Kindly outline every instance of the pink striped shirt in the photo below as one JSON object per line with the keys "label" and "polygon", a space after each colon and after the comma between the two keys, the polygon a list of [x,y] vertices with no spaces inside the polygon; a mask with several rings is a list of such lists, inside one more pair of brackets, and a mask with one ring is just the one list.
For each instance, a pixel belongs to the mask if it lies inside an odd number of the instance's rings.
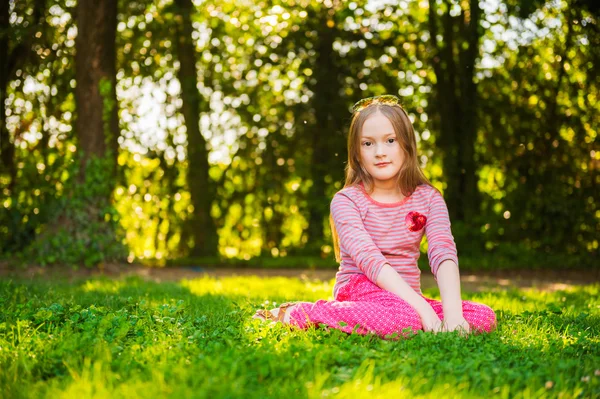
{"label": "pink striped shirt", "polygon": [[[425,233],[428,240],[428,256],[431,269],[435,277],[440,264],[445,260],[452,260],[458,265],[457,250],[451,231],[447,206],[441,194],[433,187],[425,184],[419,185],[411,195],[396,203],[381,203],[370,197],[361,183],[343,189],[336,193],[332,199],[330,209],[339,238],[341,261],[333,292],[335,297],[339,289],[348,282],[352,274],[361,273],[366,275],[372,282],[376,283],[378,275],[385,263],[389,263],[417,293],[421,294],[420,283],[420,270],[416,264],[420,254],[420,243]],[[425,225],[421,230],[412,232],[406,225],[405,219],[408,212],[417,212],[427,217]]]}

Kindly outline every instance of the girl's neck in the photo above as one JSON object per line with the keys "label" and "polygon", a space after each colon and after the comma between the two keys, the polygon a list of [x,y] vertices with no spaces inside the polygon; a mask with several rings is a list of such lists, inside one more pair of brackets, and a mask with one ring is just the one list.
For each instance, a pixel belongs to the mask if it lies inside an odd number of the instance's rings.
{"label": "girl's neck", "polygon": [[403,196],[399,187],[398,187],[395,182],[393,184],[382,186],[374,183],[371,187],[372,192],[371,193],[372,195],[376,195],[384,197],[401,197]]}
{"label": "girl's neck", "polygon": [[400,189],[396,186],[389,187],[385,187],[377,186],[375,184],[373,191],[379,194],[386,195],[399,195],[400,193]]}

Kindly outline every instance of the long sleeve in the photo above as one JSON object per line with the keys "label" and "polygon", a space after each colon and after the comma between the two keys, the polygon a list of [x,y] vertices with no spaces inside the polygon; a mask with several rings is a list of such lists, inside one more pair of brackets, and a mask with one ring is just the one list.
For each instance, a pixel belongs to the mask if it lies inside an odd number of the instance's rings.
{"label": "long sleeve", "polygon": [[332,200],[330,208],[332,216],[339,239],[340,249],[342,254],[347,253],[369,280],[375,283],[380,272],[384,265],[388,262],[374,242],[365,228],[358,208],[354,201],[342,192],[338,192]]}
{"label": "long sleeve", "polygon": [[437,271],[442,262],[446,260],[452,260],[458,265],[457,251],[454,239],[451,232],[450,221],[447,206],[441,194],[436,190],[434,190],[429,205],[429,213],[425,227],[425,232],[428,242],[428,256],[430,265],[433,275],[437,278]]}

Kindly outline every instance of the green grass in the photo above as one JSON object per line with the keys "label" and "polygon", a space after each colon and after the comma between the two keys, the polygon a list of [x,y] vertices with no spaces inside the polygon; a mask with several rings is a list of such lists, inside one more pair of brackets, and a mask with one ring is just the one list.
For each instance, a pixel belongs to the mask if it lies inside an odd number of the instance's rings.
{"label": "green grass", "polygon": [[[463,338],[454,334],[419,334],[408,340],[387,341],[371,336],[348,335],[319,328],[301,331],[249,319],[255,309],[270,301],[327,299],[331,294],[332,282],[302,281],[298,279],[243,277],[216,279],[208,277],[179,283],[151,283],[135,278],[123,280],[93,279],[70,283],[59,281],[0,281],[0,397],[102,397],[111,398],[160,397],[253,398],[276,397],[342,398],[371,397],[496,397],[515,398],[559,397],[563,398],[596,397],[600,395],[600,285],[596,284],[551,293],[534,290],[507,289],[463,294],[463,298],[486,303],[497,311],[499,326],[494,333]],[[436,291],[425,291],[426,295],[439,298]]]}

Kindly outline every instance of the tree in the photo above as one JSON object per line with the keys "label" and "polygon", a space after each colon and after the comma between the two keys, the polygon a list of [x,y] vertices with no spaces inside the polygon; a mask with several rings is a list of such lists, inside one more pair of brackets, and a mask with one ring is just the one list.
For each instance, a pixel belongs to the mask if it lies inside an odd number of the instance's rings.
{"label": "tree", "polygon": [[12,184],[14,183],[16,173],[16,169],[14,161],[14,145],[10,143],[9,136],[5,121],[6,110],[5,109],[5,103],[7,95],[7,88],[14,62],[14,57],[11,57],[9,43],[10,34],[9,13],[9,1],[4,1],[0,3],[0,59],[4,60],[0,65],[0,152],[2,165],[3,169],[7,170]]}
{"label": "tree", "polygon": [[481,11],[478,0],[470,0],[466,9],[461,3],[459,14],[455,12],[457,5],[447,0],[442,1],[443,8],[438,8],[436,0],[429,0],[429,30],[431,42],[431,60],[436,77],[434,100],[431,105],[439,111],[439,138],[437,142],[443,154],[444,175],[448,184],[444,192],[451,219],[455,221],[471,221],[480,213],[480,197],[477,185],[475,143],[477,132],[476,108],[477,104],[477,89],[474,81],[475,69],[475,62],[479,54],[479,42],[482,28],[480,26]]}
{"label": "tree", "polygon": [[110,174],[114,176],[118,146],[118,137],[119,133],[116,94],[116,69],[115,45],[117,14],[117,0],[104,0],[96,2],[82,0],[78,3],[77,10],[78,33],[76,40],[76,51],[75,60],[77,84],[75,94],[77,109],[76,127],[82,159],[79,181],[84,183],[88,161],[93,156],[101,158],[107,155],[112,158],[111,165],[113,169]]}
{"label": "tree", "polygon": [[74,170],[69,164],[65,170],[70,174],[75,172],[75,178],[69,180],[63,196],[52,205],[56,212],[31,245],[21,254],[24,261],[44,264],[48,263],[93,266],[103,261],[124,260],[126,253],[121,241],[117,213],[112,203],[118,148],[118,121],[115,82],[115,46],[117,7],[117,0],[104,0],[98,3],[80,1],[77,6],[77,21],[78,31],[75,43],[75,74],[77,82],[75,97],[77,113],[75,124],[78,141],[78,167]]}
{"label": "tree", "polygon": [[187,177],[188,184],[194,209],[193,215],[189,221],[195,242],[191,256],[212,256],[217,255],[218,239],[215,226],[210,213],[216,189],[209,176],[209,169],[207,144],[200,130],[199,122],[201,99],[197,86],[196,49],[192,39],[193,30],[191,16],[195,13],[191,0],[175,0],[178,26],[176,40],[179,63],[178,77],[181,85],[182,107],[188,138],[187,155],[188,166]]}
{"label": "tree", "polygon": [[[598,212],[598,202],[595,198],[599,176],[596,127],[600,122],[598,112],[592,112],[594,99],[599,97],[600,79],[597,70],[598,51],[600,40],[597,17],[570,0],[557,6],[552,4],[540,4],[540,8],[527,8],[524,14],[518,13],[517,31],[527,24],[533,24],[538,31],[537,35],[522,35],[504,40],[496,39],[495,50],[490,54],[493,59],[502,60],[490,75],[478,83],[482,101],[480,110],[482,159],[487,169],[481,183],[494,188],[488,195],[494,196],[495,201],[486,200],[496,212],[488,210],[490,236],[488,244],[491,250],[504,244],[535,252],[537,262],[560,264],[564,267],[570,264],[594,263],[594,258],[589,256],[598,252],[597,232],[600,227],[594,215]],[[509,25],[509,15],[498,13],[497,24]]]}
{"label": "tree", "polygon": [[314,111],[314,123],[308,127],[309,141],[312,152],[310,159],[310,177],[312,181],[308,197],[309,212],[308,247],[316,254],[320,254],[320,246],[324,243],[323,222],[329,214],[329,199],[327,187],[331,182],[343,180],[343,163],[346,158],[346,145],[343,129],[343,114],[345,102],[340,99],[342,84],[340,80],[343,75],[340,67],[341,61],[338,54],[333,47],[334,42],[340,35],[338,24],[335,20],[335,12],[342,6],[337,0],[332,7],[316,7],[309,10],[308,20],[314,23],[306,27],[316,33],[316,63],[312,65],[314,69],[314,78],[308,81],[308,86],[313,93],[312,104]]}
{"label": "tree", "polygon": [[[32,44],[35,37],[35,33],[44,22],[46,10],[46,0],[36,0],[31,3],[17,3],[6,0],[1,2],[0,7],[0,59],[3,60],[0,65],[0,170],[7,172],[9,179],[8,190],[12,191],[16,182],[17,170],[15,159],[15,152],[14,143],[11,142],[5,119],[6,113],[6,102],[9,82],[15,77],[15,72],[27,62],[33,56]],[[11,27],[10,20],[11,5],[14,12],[18,6],[21,14],[26,14],[25,10],[31,7],[32,19],[17,29]]]}

